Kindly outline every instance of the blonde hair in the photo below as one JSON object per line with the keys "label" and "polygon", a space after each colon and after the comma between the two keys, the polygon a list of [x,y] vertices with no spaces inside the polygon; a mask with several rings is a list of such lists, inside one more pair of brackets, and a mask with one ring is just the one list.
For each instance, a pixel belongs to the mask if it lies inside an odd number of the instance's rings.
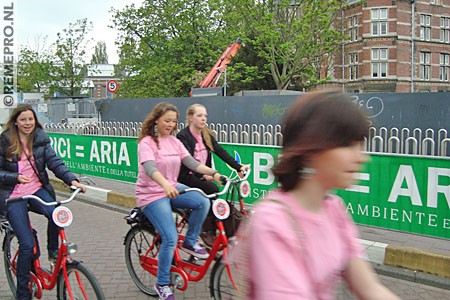
{"label": "blonde hair", "polygon": [[[214,152],[214,148],[212,144],[211,137],[215,136],[214,135],[210,128],[206,126],[202,128],[202,136],[205,142],[205,143],[212,152]],[[195,111],[195,109],[201,107],[206,109],[205,105],[200,104],[196,103],[189,106],[186,112],[186,123],[188,127],[192,124],[191,123],[189,119],[189,117],[194,115]]]}

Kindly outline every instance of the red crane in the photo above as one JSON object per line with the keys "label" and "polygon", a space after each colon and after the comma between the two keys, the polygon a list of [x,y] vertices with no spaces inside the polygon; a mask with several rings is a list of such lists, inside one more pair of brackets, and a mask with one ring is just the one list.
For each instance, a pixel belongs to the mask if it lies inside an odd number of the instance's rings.
{"label": "red crane", "polygon": [[236,55],[238,51],[241,47],[242,40],[238,37],[235,43],[230,44],[227,48],[223,53],[204,79],[200,82],[199,87],[200,89],[205,88],[209,88],[216,87],[217,83],[221,76],[225,71],[232,58]]}

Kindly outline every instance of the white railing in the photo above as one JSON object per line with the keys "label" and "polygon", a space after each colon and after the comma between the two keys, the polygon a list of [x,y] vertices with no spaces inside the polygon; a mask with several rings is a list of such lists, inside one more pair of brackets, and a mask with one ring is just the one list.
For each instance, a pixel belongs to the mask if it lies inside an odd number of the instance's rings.
{"label": "white railing", "polygon": [[[427,129],[424,131],[418,128],[411,129],[407,128],[393,128],[389,129],[384,127],[379,128],[371,127],[369,131],[369,136],[365,142],[366,150],[373,153],[383,153],[402,154],[450,157],[450,138],[446,129],[440,129],[437,133],[432,129]],[[283,138],[280,125],[246,124],[228,124],[212,123],[208,124],[219,142],[229,143],[262,145],[275,146],[282,146]],[[45,124],[45,128],[48,132],[87,135],[116,136],[137,137],[141,131],[142,122],[97,122],[93,123],[51,124]],[[185,127],[184,123],[179,123],[178,128],[179,130]]]}

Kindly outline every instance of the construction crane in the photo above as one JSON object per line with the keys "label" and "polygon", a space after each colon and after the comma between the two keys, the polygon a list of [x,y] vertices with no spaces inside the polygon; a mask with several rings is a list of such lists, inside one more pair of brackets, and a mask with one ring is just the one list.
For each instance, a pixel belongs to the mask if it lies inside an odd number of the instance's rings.
{"label": "construction crane", "polygon": [[[201,91],[201,89],[218,87],[216,86],[222,74],[224,74],[228,65],[241,47],[242,40],[238,37],[234,43],[230,44],[217,61],[206,76],[200,83],[198,88],[193,88],[191,94],[193,96],[209,96],[213,94],[195,93],[195,91]],[[226,82],[224,82],[224,86],[226,86]]]}

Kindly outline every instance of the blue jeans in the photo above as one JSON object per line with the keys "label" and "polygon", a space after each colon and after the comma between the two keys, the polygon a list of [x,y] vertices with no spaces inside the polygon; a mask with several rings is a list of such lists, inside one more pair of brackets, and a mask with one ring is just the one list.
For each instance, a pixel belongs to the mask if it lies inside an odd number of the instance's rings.
{"label": "blue jeans", "polygon": [[[53,206],[45,206],[34,200],[30,200],[26,201],[21,201],[10,203],[7,207],[7,213],[8,219],[18,239],[19,245],[19,253],[17,261],[17,293],[16,298],[20,300],[27,299],[31,299],[31,294],[28,288],[28,283],[30,279],[30,272],[32,264],[32,259],[34,243],[33,234],[30,225],[28,210],[44,215],[48,220],[47,234],[48,238],[47,249],[51,251],[58,249],[58,241],[59,227],[55,225],[52,219],[52,213],[55,207]],[[46,203],[55,201],[43,187],[33,194],[43,199]]]}
{"label": "blue jeans", "polygon": [[[142,210],[145,215],[155,227],[160,234],[162,241],[158,257],[158,262],[157,283],[160,285],[166,285],[170,284],[170,270],[175,248],[178,241],[178,235],[172,213],[172,207],[184,209],[193,209],[188,221],[189,227],[185,239],[185,244],[190,246],[194,245],[200,233],[204,221],[208,213],[210,206],[210,199],[203,197],[199,192],[189,192],[180,195],[173,199],[170,199],[165,197],[152,202]],[[183,190],[188,187],[179,183],[176,187],[179,190]]]}

